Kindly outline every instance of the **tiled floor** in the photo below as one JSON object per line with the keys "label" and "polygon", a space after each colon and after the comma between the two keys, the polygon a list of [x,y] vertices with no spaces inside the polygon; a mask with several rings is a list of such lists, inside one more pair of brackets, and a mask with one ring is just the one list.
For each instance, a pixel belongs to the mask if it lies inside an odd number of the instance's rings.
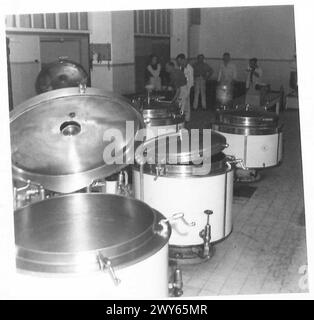
{"label": "tiled floor", "polygon": [[[284,123],[284,160],[280,166],[264,170],[262,180],[253,184],[257,189],[251,198],[234,198],[233,205],[233,232],[229,238],[216,245],[216,251],[214,257],[206,263],[192,266],[182,266],[184,286],[184,298],[188,296],[272,293],[307,292],[305,278],[302,273],[307,262],[302,176],[298,111],[287,111],[281,114],[281,119]],[[209,112],[193,112],[191,127],[208,127],[209,118],[213,115]]]}

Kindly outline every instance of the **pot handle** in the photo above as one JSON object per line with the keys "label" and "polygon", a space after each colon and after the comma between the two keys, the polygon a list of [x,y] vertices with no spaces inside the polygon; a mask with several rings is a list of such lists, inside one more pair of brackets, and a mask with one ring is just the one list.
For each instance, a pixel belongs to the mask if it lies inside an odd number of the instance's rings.
{"label": "pot handle", "polygon": [[243,159],[237,159],[233,156],[228,155],[227,158],[228,158],[226,162],[229,166],[235,165],[239,164],[238,165],[242,168],[240,169],[247,170],[247,167],[245,167]]}
{"label": "pot handle", "polygon": [[172,215],[169,218],[163,219],[159,221],[159,225],[163,228],[162,229],[157,231],[160,235],[165,237],[168,236],[169,223],[171,226],[176,220],[180,220],[181,221],[186,225],[190,227],[191,227],[195,226],[195,222],[189,222],[184,218],[184,214],[183,212],[179,212]]}
{"label": "pot handle", "polygon": [[177,212],[179,213],[175,213],[169,218],[165,219],[165,221],[170,223],[171,224],[175,222],[175,221],[180,219],[185,225],[190,226],[195,226],[195,222],[188,222],[184,217],[184,213],[182,212]]}
{"label": "pot handle", "polygon": [[97,258],[101,271],[103,271],[107,269],[115,285],[118,286],[121,282],[121,281],[116,275],[114,268],[112,267],[112,263],[110,259],[103,256],[101,252],[99,252],[97,256]]}

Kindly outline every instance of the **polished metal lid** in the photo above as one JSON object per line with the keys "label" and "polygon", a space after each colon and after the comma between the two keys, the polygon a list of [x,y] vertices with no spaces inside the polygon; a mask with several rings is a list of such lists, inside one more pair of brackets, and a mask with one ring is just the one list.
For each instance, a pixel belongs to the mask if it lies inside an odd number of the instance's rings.
{"label": "polished metal lid", "polygon": [[144,118],[165,118],[170,117],[173,115],[171,114],[179,113],[179,107],[177,103],[173,103],[164,101],[152,101],[148,104],[144,104],[142,113]]}
{"label": "polished metal lid", "polygon": [[183,124],[185,120],[184,115],[180,111],[178,103],[174,103],[170,101],[164,100],[166,97],[155,94],[151,94],[149,102],[147,95],[137,95],[133,96],[132,100],[132,104],[142,113],[146,127],[166,126],[179,124]]}
{"label": "polished metal lid", "polygon": [[143,117],[144,117],[144,121],[147,127],[162,126],[166,126],[171,125],[180,124],[184,123],[185,119],[184,115],[180,111],[178,103],[173,103],[165,101],[151,101],[150,105],[145,105],[142,111]]}
{"label": "polished metal lid", "polygon": [[273,127],[278,125],[279,118],[277,114],[273,112],[260,111],[250,110],[225,110],[217,112],[216,119],[218,123],[223,124],[228,124],[238,126],[252,127],[256,126],[261,127]]}
{"label": "polished metal lid", "polygon": [[[73,192],[87,186],[96,179],[107,177],[125,167],[127,160],[133,159],[134,136],[126,133],[126,121],[132,121],[134,125],[134,135],[144,125],[141,115],[130,104],[127,100],[115,94],[92,88],[81,91],[77,88],[67,88],[52,91],[39,95],[26,101],[11,112],[10,117],[11,143],[13,175],[15,179],[25,181],[31,180],[35,184],[40,184],[46,189],[63,193]],[[115,141],[115,157],[124,156],[123,164],[117,163],[110,164],[103,156],[105,148],[113,142],[104,139],[104,134],[108,130],[116,130],[114,135],[121,132],[121,139]]]}
{"label": "polished metal lid", "polygon": [[[192,164],[194,163],[171,165],[167,164],[163,165],[149,164],[145,164],[143,167],[143,172],[150,175],[172,177],[180,178],[191,177],[206,177],[220,174],[225,172],[231,168],[228,165],[228,160],[225,154],[221,152],[211,157],[210,162],[210,167],[203,166],[203,163],[199,164]],[[133,168],[139,172],[139,167],[138,165]]]}
{"label": "polished metal lid", "polygon": [[81,65],[73,61],[66,59],[61,59],[45,65],[38,75],[36,79],[35,87],[38,94],[57,89],[69,87],[76,87],[80,84],[87,84],[88,77],[87,73]]}
{"label": "polished metal lid", "polygon": [[161,249],[169,240],[171,229],[169,225],[160,223],[164,217],[141,201],[117,195],[90,193],[78,193],[53,198],[35,203],[15,211],[14,217],[15,225],[16,261],[18,269],[37,272],[50,273],[68,273],[99,270],[99,258],[110,260],[112,267],[123,267],[145,259]]}
{"label": "polished metal lid", "polygon": [[194,129],[190,130],[182,129],[179,132],[162,135],[144,142],[136,151],[135,157],[138,164],[143,164],[143,162],[150,164],[169,164],[171,165],[180,164],[201,163],[205,159],[211,159],[213,155],[217,154],[227,147],[226,138],[222,135],[209,129],[206,129],[206,135],[203,130]]}
{"label": "polished metal lid", "polygon": [[166,97],[152,92],[149,96],[144,94],[134,95],[131,100],[133,104],[138,110],[142,112],[144,118],[149,118],[153,119],[158,118],[168,118],[172,116],[172,114],[176,114],[180,112],[179,104],[170,100],[166,100]]}

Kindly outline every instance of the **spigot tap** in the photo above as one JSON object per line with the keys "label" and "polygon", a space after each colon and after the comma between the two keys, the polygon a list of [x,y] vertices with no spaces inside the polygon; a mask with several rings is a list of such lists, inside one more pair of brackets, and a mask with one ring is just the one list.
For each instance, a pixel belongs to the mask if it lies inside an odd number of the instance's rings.
{"label": "spigot tap", "polygon": [[213,247],[210,242],[211,240],[211,232],[210,217],[213,213],[213,211],[211,210],[205,210],[204,213],[205,214],[207,215],[207,224],[206,224],[204,229],[199,234],[201,238],[202,238],[204,242],[203,249],[203,258],[209,259],[213,254]]}

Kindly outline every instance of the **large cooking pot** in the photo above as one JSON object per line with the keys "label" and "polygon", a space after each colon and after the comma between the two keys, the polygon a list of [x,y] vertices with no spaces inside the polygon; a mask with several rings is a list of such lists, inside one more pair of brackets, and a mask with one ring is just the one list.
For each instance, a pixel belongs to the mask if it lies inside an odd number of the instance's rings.
{"label": "large cooking pot", "polygon": [[171,231],[170,227],[162,215],[144,203],[137,200],[116,195],[78,193],[53,198],[31,204],[27,207],[16,210],[14,216],[15,223],[16,265],[19,272],[14,286],[20,298],[41,299],[57,298],[66,299],[82,299],[145,298],[159,298],[168,296],[168,241]]}
{"label": "large cooking pot", "polygon": [[219,83],[216,88],[216,100],[218,104],[223,106],[227,106],[231,104],[233,99],[233,85],[230,83]]}
{"label": "large cooking pot", "polygon": [[248,134],[256,134],[273,133],[278,131],[278,126],[279,118],[277,114],[272,112],[261,111],[251,110],[239,109],[237,110],[223,110],[216,113],[216,124],[219,124],[220,127],[233,132],[238,133],[242,132]]}
{"label": "large cooking pot", "polygon": [[57,89],[65,88],[70,87],[77,87],[81,84],[86,86],[88,79],[88,75],[82,66],[78,63],[68,59],[63,59],[61,58],[58,60],[50,63],[44,66],[38,75],[35,83],[36,91],[38,94]]}
{"label": "large cooking pot", "polygon": [[178,103],[174,103],[163,98],[165,97],[155,94],[149,97],[149,98],[145,95],[140,95],[132,98],[132,102],[135,107],[142,113],[147,131],[147,139],[149,139],[160,135],[177,131],[184,127],[184,117],[180,110]]}
{"label": "large cooking pot", "polygon": [[[207,212],[212,211],[210,218],[211,231],[210,242],[212,244],[222,240],[228,236],[232,230],[233,169],[222,150],[227,146],[225,138],[219,134],[211,131],[211,145],[202,145],[202,135],[200,136],[198,148],[192,149],[184,151],[181,146],[181,139],[177,140],[177,151],[170,152],[169,150],[170,140],[165,140],[166,148],[161,147],[165,152],[160,151],[162,137],[155,138],[145,143],[146,155],[150,153],[149,149],[155,149],[156,164],[147,163],[133,167],[133,186],[135,197],[141,199],[154,208],[161,211],[168,219],[176,213],[184,213],[185,224],[180,219],[173,223],[172,235],[170,239],[170,258],[196,262],[196,256],[201,256],[203,252],[203,247],[208,244],[202,234],[208,221]],[[204,167],[202,159],[199,163],[195,161],[199,155],[210,165],[209,171]],[[147,155],[147,162],[151,160]]]}
{"label": "large cooking pot", "polygon": [[148,104],[143,106],[142,112],[144,119],[148,119],[146,121],[147,125],[152,126],[157,126],[173,124],[179,123],[182,119],[182,116],[180,112],[178,104],[167,101],[153,101]]}
{"label": "large cooking pot", "polygon": [[241,109],[239,110],[227,110],[221,111],[216,114],[216,120],[212,125],[212,129],[221,134],[224,135],[229,145],[228,154],[238,158],[243,159],[243,165],[247,168],[261,168],[275,166],[282,160],[282,125],[279,124],[279,118],[276,113]]}
{"label": "large cooking pot", "polygon": [[[15,180],[28,181],[42,186],[46,189],[62,193],[69,193],[83,188],[91,184],[94,180],[107,177],[119,171],[127,165],[129,160],[133,162],[133,149],[137,144],[134,136],[138,130],[144,127],[142,116],[126,99],[118,95],[93,88],[65,88],[44,93],[26,101],[14,109],[10,114],[10,124],[13,176]],[[121,132],[121,138],[115,145],[115,157],[123,159],[122,163],[113,162],[104,155],[105,149],[113,143],[110,139],[104,139],[104,133],[111,129],[113,135]],[[134,124],[134,132],[127,134],[126,120]]]}

